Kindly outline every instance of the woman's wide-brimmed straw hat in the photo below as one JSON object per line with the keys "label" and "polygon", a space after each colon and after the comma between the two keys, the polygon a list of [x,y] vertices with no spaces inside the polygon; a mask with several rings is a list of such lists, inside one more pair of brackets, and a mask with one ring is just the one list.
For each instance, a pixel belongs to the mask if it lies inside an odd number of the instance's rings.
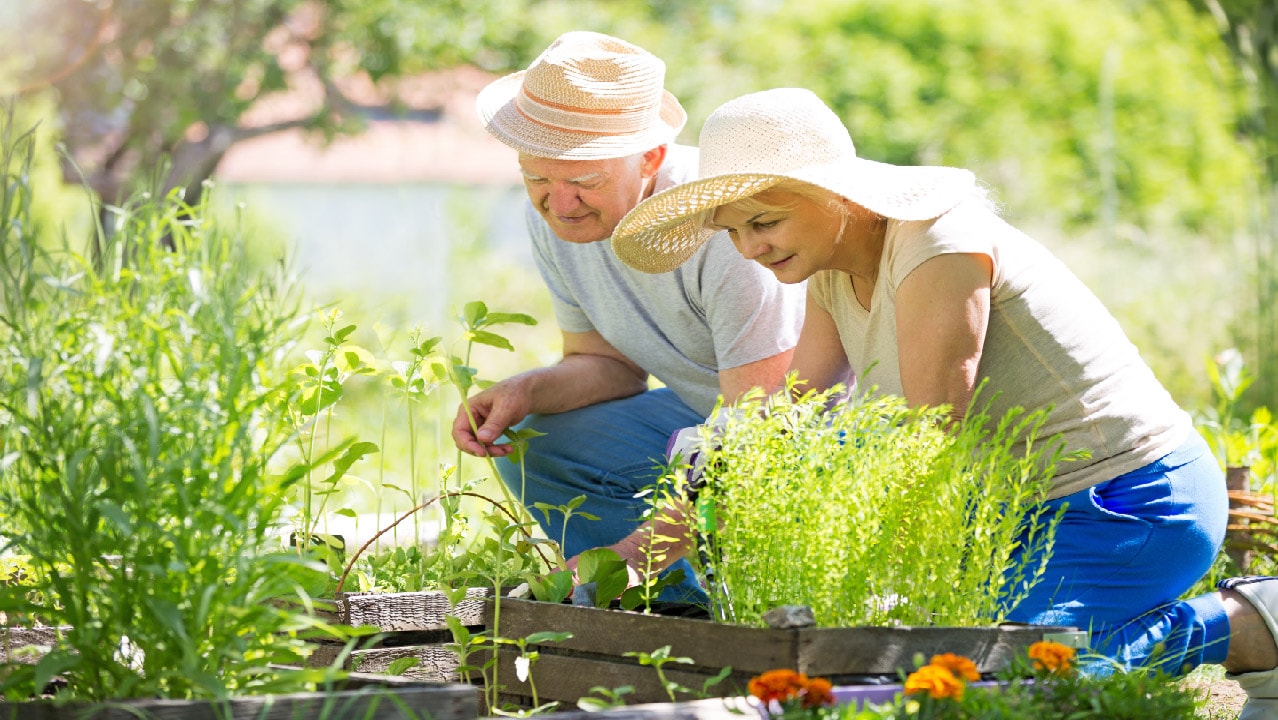
{"label": "woman's wide-brimmed straw hat", "polygon": [[491,83],[482,90],[476,101],[478,114],[486,129],[504,143],[526,154],[555,159],[582,160],[617,158],[639,153],[673,141],[687,121],[687,114],[672,94],[664,90],[665,65],[659,58],[624,40],[595,32],[575,31],[562,34],[524,71],[513,73]]}
{"label": "woman's wide-brimmed straw hat", "polygon": [[745,95],[724,103],[709,116],[700,134],[699,178],[656,194],[642,202],[622,219],[612,236],[613,251],[624,263],[643,272],[658,273],[673,270],[693,255],[714,232],[701,226],[698,216],[705,211],[745,198],[791,179],[824,188],[879,215],[900,220],[925,220],[943,215],[975,190],[975,179],[971,171],[947,167],[891,165],[857,157],[851,136],[837,115],[811,91],[795,88],[779,88]]}

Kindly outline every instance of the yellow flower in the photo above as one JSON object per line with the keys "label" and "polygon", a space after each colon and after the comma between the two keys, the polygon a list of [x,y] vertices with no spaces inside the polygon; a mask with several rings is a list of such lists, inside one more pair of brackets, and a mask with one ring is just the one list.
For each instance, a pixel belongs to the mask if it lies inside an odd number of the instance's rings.
{"label": "yellow flower", "polygon": [[952,653],[945,653],[932,656],[931,665],[937,665],[948,669],[958,678],[971,682],[979,680],[980,675],[974,662],[966,657]]}
{"label": "yellow flower", "polygon": [[940,665],[930,664],[924,666],[907,677],[904,688],[905,695],[926,693],[934,699],[951,698],[960,701],[966,684],[949,669]]}
{"label": "yellow flower", "polygon": [[1034,661],[1033,665],[1036,670],[1044,670],[1056,674],[1067,674],[1071,671],[1074,657],[1076,652],[1074,648],[1058,643],[1047,641],[1042,641],[1031,645],[1028,652],[1029,657]]}

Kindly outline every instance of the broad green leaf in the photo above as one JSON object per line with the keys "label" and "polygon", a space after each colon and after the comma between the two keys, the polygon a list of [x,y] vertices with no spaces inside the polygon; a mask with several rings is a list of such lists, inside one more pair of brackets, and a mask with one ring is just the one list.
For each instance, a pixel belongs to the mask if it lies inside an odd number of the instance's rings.
{"label": "broad green leaf", "polygon": [[506,338],[500,335],[490,332],[482,330],[473,330],[466,333],[467,337],[477,343],[486,345],[510,351],[514,350],[513,344]]}
{"label": "broad green leaf", "polygon": [[486,304],[481,301],[473,301],[464,305],[463,312],[463,323],[465,327],[470,328],[480,327],[488,311]]}

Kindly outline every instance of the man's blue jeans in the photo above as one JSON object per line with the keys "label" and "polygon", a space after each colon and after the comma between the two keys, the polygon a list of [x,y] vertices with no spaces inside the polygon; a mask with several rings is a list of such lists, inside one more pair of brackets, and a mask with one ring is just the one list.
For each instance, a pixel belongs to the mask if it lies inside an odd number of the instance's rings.
{"label": "man's blue jeans", "polygon": [[[628,535],[641,524],[652,493],[636,497],[656,484],[665,463],[665,447],[670,435],[678,429],[702,423],[705,418],[684,404],[672,391],[663,388],[562,413],[529,416],[517,427],[531,428],[546,435],[530,439],[523,469],[503,457],[496,462],[503,481],[522,500],[549,538],[561,543],[566,558],[588,549],[610,545]],[[705,604],[707,598],[687,560],[681,560],[665,572],[680,568],[686,573],[684,581],[663,591],[659,600]],[[565,527],[564,514],[556,510],[547,512],[533,507],[538,502],[554,506],[564,505],[577,496],[586,496],[586,501],[572,512],[596,515],[599,521],[572,516]]]}

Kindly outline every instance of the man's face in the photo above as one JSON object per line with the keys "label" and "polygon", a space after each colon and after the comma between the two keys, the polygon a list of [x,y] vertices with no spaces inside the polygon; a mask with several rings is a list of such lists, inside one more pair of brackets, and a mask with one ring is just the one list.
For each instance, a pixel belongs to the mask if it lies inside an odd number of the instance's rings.
{"label": "man's face", "polygon": [[555,160],[520,153],[519,162],[527,191],[533,204],[559,238],[572,243],[591,243],[608,238],[624,215],[636,206],[650,190],[650,180],[664,156],[663,152],[653,161],[654,151],[621,158],[597,160]]}

